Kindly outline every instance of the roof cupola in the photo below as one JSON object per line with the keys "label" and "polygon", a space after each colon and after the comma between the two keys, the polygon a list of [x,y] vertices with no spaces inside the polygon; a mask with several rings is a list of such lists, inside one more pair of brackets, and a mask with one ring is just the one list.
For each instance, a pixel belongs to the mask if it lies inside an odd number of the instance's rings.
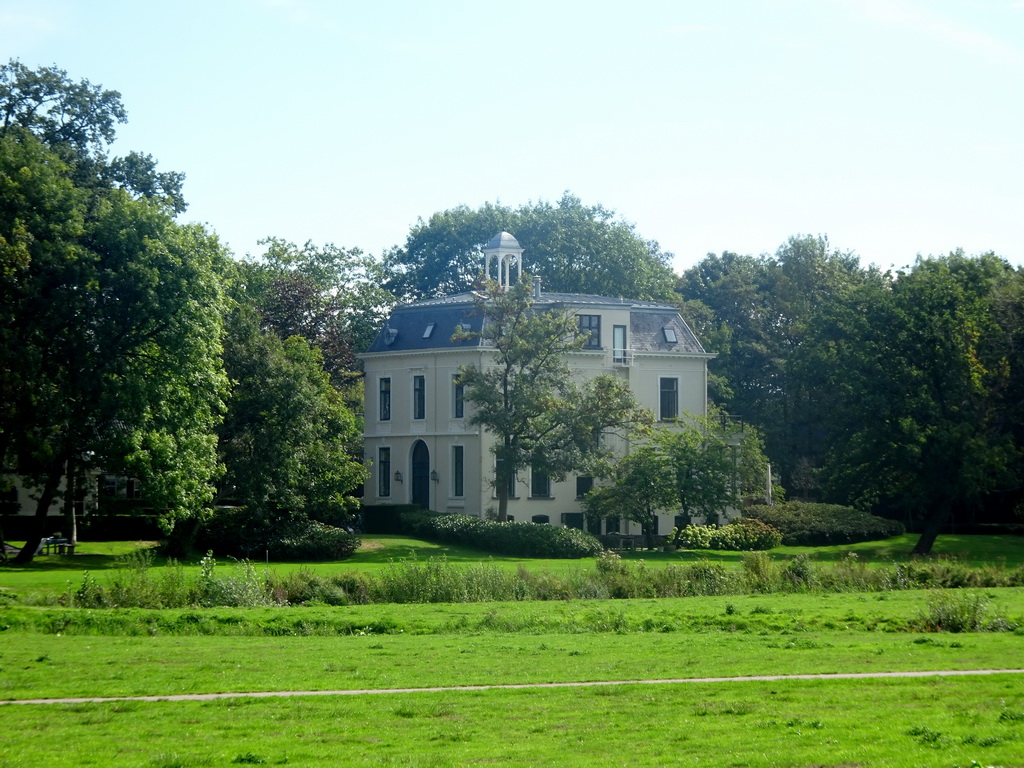
{"label": "roof cupola", "polygon": [[[515,282],[519,282],[522,277],[522,257],[523,249],[514,236],[507,232],[503,231],[491,238],[483,248],[485,259],[485,267],[484,274],[487,279],[494,279],[502,288],[507,289]],[[491,272],[491,263],[493,257],[495,266],[493,276]]]}

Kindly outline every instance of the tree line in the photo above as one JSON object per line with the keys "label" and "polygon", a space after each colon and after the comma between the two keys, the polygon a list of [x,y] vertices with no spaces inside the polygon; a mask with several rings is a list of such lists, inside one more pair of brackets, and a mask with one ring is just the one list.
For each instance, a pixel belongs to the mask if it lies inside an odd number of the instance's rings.
{"label": "tree line", "polygon": [[248,510],[247,530],[269,532],[302,520],[342,525],[356,508],[352,496],[363,479],[359,360],[393,304],[470,289],[479,277],[482,245],[498,230],[512,231],[525,246],[528,270],[543,277],[545,290],[675,302],[711,352],[711,399],[719,407],[761,430],[771,462],[794,497],[854,504],[926,526],[921,548],[951,519],[1009,520],[1022,500],[1022,272],[994,254],[926,257],[904,272],[883,272],[831,247],[825,237],[793,237],[773,255],[710,254],[680,276],[671,269],[673,256],[602,205],[587,205],[568,192],[557,201],[451,209],[417,222],[403,243],[374,258],[354,248],[266,239],[259,255],[236,260],[210,230],[177,220],[186,207],[182,173],[162,171],[150,154],[108,155],[118,125],[127,119],[119,94],[49,67],[31,70],[13,59],[0,72],[0,461],[37,481],[39,530],[65,476],[64,505],[71,509],[82,479],[96,470],[144,479],[147,502],[162,513],[166,527],[188,532],[220,505]]}

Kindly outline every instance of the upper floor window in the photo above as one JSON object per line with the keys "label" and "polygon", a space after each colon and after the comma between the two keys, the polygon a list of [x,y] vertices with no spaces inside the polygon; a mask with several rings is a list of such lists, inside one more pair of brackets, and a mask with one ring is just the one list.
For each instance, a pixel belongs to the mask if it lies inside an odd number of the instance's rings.
{"label": "upper floor window", "polygon": [[679,417],[679,403],[678,378],[660,378],[660,406],[659,417],[661,421],[675,419]]}
{"label": "upper floor window", "polygon": [[536,498],[549,498],[551,495],[551,486],[549,476],[536,467],[531,467],[531,497]]}
{"label": "upper floor window", "polygon": [[593,489],[593,476],[578,476],[576,479],[576,498],[583,498],[589,491]]}
{"label": "upper floor window", "polygon": [[379,379],[379,419],[383,421],[391,420],[391,380],[389,377]]}
{"label": "upper floor window", "polygon": [[453,376],[452,383],[452,417],[458,419],[464,418],[465,404],[465,385],[459,380],[458,376]]}
{"label": "upper floor window", "polygon": [[622,364],[627,362],[627,335],[626,333],[627,329],[625,325],[613,325],[613,362]]}
{"label": "upper floor window", "polygon": [[586,338],[583,349],[601,349],[601,334],[600,323],[601,319],[600,315],[578,315],[580,333]]}
{"label": "upper floor window", "polygon": [[413,377],[413,419],[425,419],[425,405],[426,401],[425,392],[425,376],[421,375],[417,375]]}

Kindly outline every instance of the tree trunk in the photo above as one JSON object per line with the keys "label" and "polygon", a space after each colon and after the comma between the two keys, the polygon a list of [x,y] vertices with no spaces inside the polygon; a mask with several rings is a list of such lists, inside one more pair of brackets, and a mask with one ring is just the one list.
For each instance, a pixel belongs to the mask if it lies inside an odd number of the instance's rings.
{"label": "tree trunk", "polygon": [[69,458],[66,465],[66,486],[64,499],[65,535],[71,548],[77,546],[77,522],[75,508],[77,489],[77,467],[73,458]]}
{"label": "tree trunk", "polygon": [[911,554],[918,555],[925,555],[929,554],[942,528],[950,518],[952,514],[952,503],[946,503],[931,516],[926,521],[921,535],[914,547]]}
{"label": "tree trunk", "polygon": [[51,465],[38,502],[35,517],[35,533],[29,536],[23,548],[15,558],[14,563],[19,564],[31,563],[34,558],[35,553],[45,535],[46,522],[50,505],[56,495],[63,472],[64,464],[63,459],[58,459]]}
{"label": "tree trunk", "polygon": [[508,490],[507,479],[501,482],[503,483],[498,488],[498,509],[497,518],[498,522],[507,522],[508,514],[507,515],[508,505]]}
{"label": "tree trunk", "polygon": [[506,469],[506,463],[500,459],[495,462],[495,473],[496,491],[498,499],[498,503],[497,522],[507,522],[510,479],[510,474]]}

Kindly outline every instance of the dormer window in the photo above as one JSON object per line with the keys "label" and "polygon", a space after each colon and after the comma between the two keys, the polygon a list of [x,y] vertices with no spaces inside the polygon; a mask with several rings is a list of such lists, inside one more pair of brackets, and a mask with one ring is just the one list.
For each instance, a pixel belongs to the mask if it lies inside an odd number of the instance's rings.
{"label": "dormer window", "polygon": [[431,338],[433,332],[437,324],[431,321],[426,327],[423,333],[422,339],[427,339]]}
{"label": "dormer window", "polygon": [[390,327],[386,327],[384,335],[384,343],[387,347],[393,344],[396,339],[398,334],[398,330]]}
{"label": "dormer window", "polygon": [[663,333],[665,341],[670,344],[673,344],[677,343],[677,337],[675,329],[670,327],[663,327]]}

